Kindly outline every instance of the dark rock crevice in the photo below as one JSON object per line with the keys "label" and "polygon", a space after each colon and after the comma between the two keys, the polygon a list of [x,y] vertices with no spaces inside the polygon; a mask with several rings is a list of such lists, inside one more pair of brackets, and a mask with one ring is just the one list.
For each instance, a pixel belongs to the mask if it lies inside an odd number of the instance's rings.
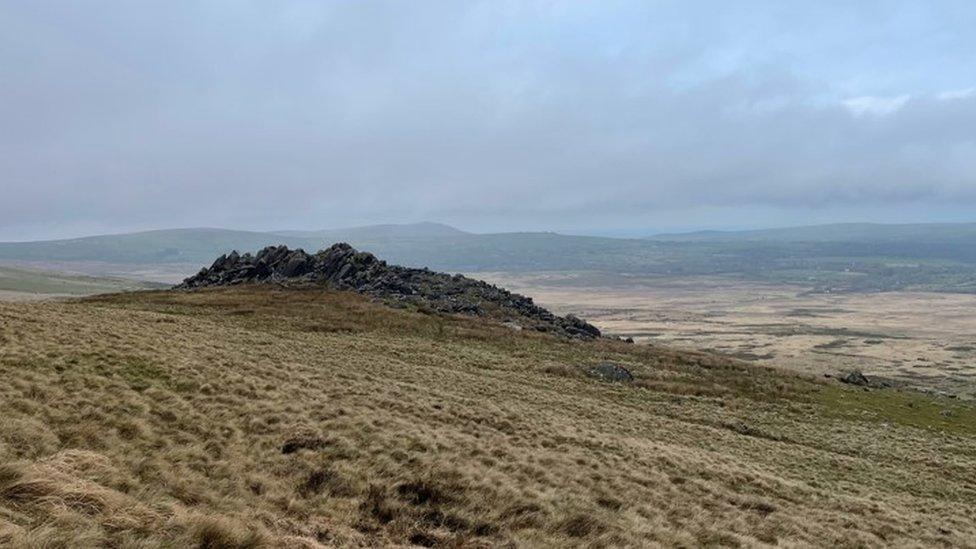
{"label": "dark rock crevice", "polygon": [[517,294],[479,280],[421,269],[390,265],[369,253],[357,251],[348,244],[339,243],[311,255],[300,249],[292,250],[285,246],[266,247],[254,255],[234,252],[219,257],[212,266],[185,280],[176,288],[186,289],[247,283],[324,284],[336,289],[356,291],[395,304],[414,304],[447,313],[497,317],[505,319],[516,318],[518,323],[526,327],[577,338],[587,339],[600,337],[599,329],[572,315],[562,317],[534,304],[531,298]]}

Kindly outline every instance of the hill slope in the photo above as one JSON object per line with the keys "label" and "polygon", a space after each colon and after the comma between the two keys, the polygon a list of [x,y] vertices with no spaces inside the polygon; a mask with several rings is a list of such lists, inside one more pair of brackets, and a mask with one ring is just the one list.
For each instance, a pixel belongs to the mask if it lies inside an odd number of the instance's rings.
{"label": "hill slope", "polygon": [[160,230],[125,234],[92,236],[74,239],[31,242],[0,243],[0,259],[24,261],[94,261],[98,262],[147,264],[160,263],[203,263],[231,249],[258,249],[269,245],[286,244],[296,247],[315,247],[320,240],[297,237],[285,237],[268,233],[202,228]]}
{"label": "hill slope", "polygon": [[762,230],[732,231],[705,231],[684,233],[661,234],[649,238],[655,240],[688,242],[701,241],[724,242],[748,241],[755,242],[875,242],[976,244],[976,223],[885,224],[863,223],[841,223],[810,226],[790,227]]}
{"label": "hill slope", "polygon": [[[850,390],[708,356],[605,341],[574,342],[465,319],[392,310],[353,294],[253,286],[191,292],[157,292],[98,297],[81,302],[0,305],[0,438],[0,545],[73,546],[287,547],[408,545],[519,546],[883,545],[964,546],[976,539],[976,487],[971,483],[976,456],[976,423],[971,406],[887,390]],[[585,376],[585,369],[606,359],[627,366],[637,378],[633,384],[609,384]]]}
{"label": "hill slope", "polygon": [[408,224],[386,224],[336,229],[331,229],[308,231],[275,231],[274,234],[285,236],[310,237],[336,241],[388,239],[402,239],[451,237],[471,234],[445,224],[426,222]]}
{"label": "hill slope", "polygon": [[718,275],[805,286],[816,291],[882,291],[907,289],[929,291],[976,292],[976,225],[840,226],[805,228],[732,234],[681,235],[653,240],[574,236],[540,232],[528,233],[472,234],[438,225],[425,224],[402,226],[383,226],[305,233],[257,233],[211,229],[184,229],[33,243],[0,243],[0,261],[20,261],[56,267],[65,262],[109,262],[110,269],[99,264],[70,267],[89,273],[117,275],[145,270],[145,266],[157,266],[159,271],[170,273],[176,265],[182,278],[220,254],[278,245],[317,251],[341,240],[398,264],[450,272],[507,271],[588,271],[650,275]]}
{"label": "hill slope", "polygon": [[5,267],[0,267],[0,299],[9,298],[29,299],[50,296],[79,296],[144,289],[160,286],[128,280],[69,275],[62,273]]}
{"label": "hill slope", "polygon": [[388,225],[323,231],[267,233],[213,229],[176,229],[51,241],[0,243],[0,260],[33,261],[92,261],[112,263],[157,264],[177,263],[198,264],[208,263],[215,257],[233,250],[255,250],[276,244],[316,251],[338,241],[343,241],[386,258],[393,262],[413,266],[427,266],[441,270],[524,269],[595,268],[627,265],[619,260],[625,254],[636,255],[633,264],[639,264],[647,254],[639,251],[657,249],[659,245],[645,241],[559,235],[551,233],[470,234],[446,226],[421,224],[417,225]]}

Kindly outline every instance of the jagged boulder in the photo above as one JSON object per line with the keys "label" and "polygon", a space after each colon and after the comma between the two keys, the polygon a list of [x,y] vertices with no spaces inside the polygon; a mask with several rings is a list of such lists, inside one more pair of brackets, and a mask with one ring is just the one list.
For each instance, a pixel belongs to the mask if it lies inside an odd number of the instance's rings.
{"label": "jagged boulder", "polygon": [[441,312],[482,316],[493,314],[522,317],[522,326],[582,339],[592,339],[600,336],[600,331],[590,324],[572,315],[560,317],[537,305],[529,298],[481,281],[462,276],[388,264],[369,253],[361,252],[344,243],[339,243],[312,255],[300,249],[291,250],[285,246],[270,246],[253,255],[248,253],[241,255],[235,251],[217,258],[211,266],[184,280],[177,288],[186,289],[247,283],[326,284],[334,288],[359,292],[396,304],[422,305]]}

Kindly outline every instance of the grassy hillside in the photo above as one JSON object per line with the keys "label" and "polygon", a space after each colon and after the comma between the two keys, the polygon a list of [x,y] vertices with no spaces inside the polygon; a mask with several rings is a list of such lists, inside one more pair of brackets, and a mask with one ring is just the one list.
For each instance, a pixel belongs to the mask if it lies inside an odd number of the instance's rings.
{"label": "grassy hillside", "polygon": [[15,296],[20,295],[27,297],[33,295],[64,295],[79,296],[150,288],[150,284],[126,280],[69,275],[60,273],[4,267],[0,267],[0,292]]}
{"label": "grassy hillside", "polygon": [[359,240],[357,241],[395,238],[400,239],[452,237],[470,234],[445,224],[426,222],[410,224],[386,224],[338,229],[332,229],[308,231],[275,231],[277,235],[329,239],[336,241],[351,240]]}
{"label": "grassy hillside", "polygon": [[818,291],[880,291],[904,289],[962,292],[976,292],[976,225],[873,226],[859,225],[787,229],[782,231],[684,237],[658,240],[605,238],[541,233],[472,234],[436,224],[374,226],[330,231],[261,233],[207,229],[182,229],[44,242],[0,243],[0,260],[42,262],[100,262],[110,265],[112,274],[153,266],[180,265],[188,276],[220,254],[235,250],[253,253],[267,245],[282,244],[314,252],[341,240],[396,264],[453,272],[499,271],[584,271],[649,275],[717,275],[802,285]]}
{"label": "grassy hillside", "polygon": [[111,263],[132,263],[143,264],[166,263],[189,263],[198,264],[209,263],[215,257],[230,250],[256,250],[269,245],[286,244],[293,247],[305,247],[316,249],[321,246],[321,240],[296,237],[285,237],[268,233],[237,231],[218,229],[171,229],[124,234],[95,236],[64,240],[32,242],[0,243],[0,259],[27,261],[95,261]]}
{"label": "grassy hillside", "polygon": [[[886,390],[863,392],[704,355],[611,342],[575,343],[480,322],[384,308],[353,294],[239,287],[194,293],[159,292],[106,296],[70,303],[0,304],[0,442],[0,545],[99,547],[105,546],[288,547],[409,545],[488,546],[685,546],[719,545],[964,546],[976,540],[976,419],[972,405]],[[584,375],[585,368],[606,359],[628,366],[638,378],[632,385],[602,383]]]}
{"label": "grassy hillside", "polygon": [[451,270],[478,270],[484,268],[566,268],[574,264],[608,267],[629,265],[620,261],[624,255],[638,254],[631,266],[640,265],[659,245],[636,240],[568,236],[551,233],[515,233],[480,235],[462,232],[443,226],[386,226],[380,226],[327,231],[266,233],[208,229],[177,229],[52,241],[9,243],[0,243],[0,260],[37,261],[96,261],[112,263],[154,264],[175,263],[209,264],[217,256],[235,249],[242,253],[256,251],[268,245],[284,244],[314,252],[338,241],[344,241],[397,263]]}
{"label": "grassy hillside", "polygon": [[861,223],[842,223],[822,225],[780,228],[764,230],[732,231],[706,231],[657,235],[651,238],[655,240],[678,241],[686,242],[697,241],[727,242],[736,241],[771,242],[876,242],[976,244],[976,223],[885,224]]}

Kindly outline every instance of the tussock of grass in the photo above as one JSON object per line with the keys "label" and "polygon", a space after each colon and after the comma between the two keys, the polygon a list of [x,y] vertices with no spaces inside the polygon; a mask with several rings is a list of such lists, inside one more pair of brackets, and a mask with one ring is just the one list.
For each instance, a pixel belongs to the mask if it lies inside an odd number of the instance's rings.
{"label": "tussock of grass", "polygon": [[[898,391],[855,391],[714,356],[606,341],[573,342],[474,320],[383,307],[352,294],[243,287],[190,293],[162,292],[99,297],[80,302],[0,305],[0,425],[0,546],[115,547],[556,546],[966,545],[976,538],[976,492],[971,472],[976,460],[971,406]],[[624,365],[638,377],[634,384],[602,383],[585,375],[586,368],[608,359]]]}

